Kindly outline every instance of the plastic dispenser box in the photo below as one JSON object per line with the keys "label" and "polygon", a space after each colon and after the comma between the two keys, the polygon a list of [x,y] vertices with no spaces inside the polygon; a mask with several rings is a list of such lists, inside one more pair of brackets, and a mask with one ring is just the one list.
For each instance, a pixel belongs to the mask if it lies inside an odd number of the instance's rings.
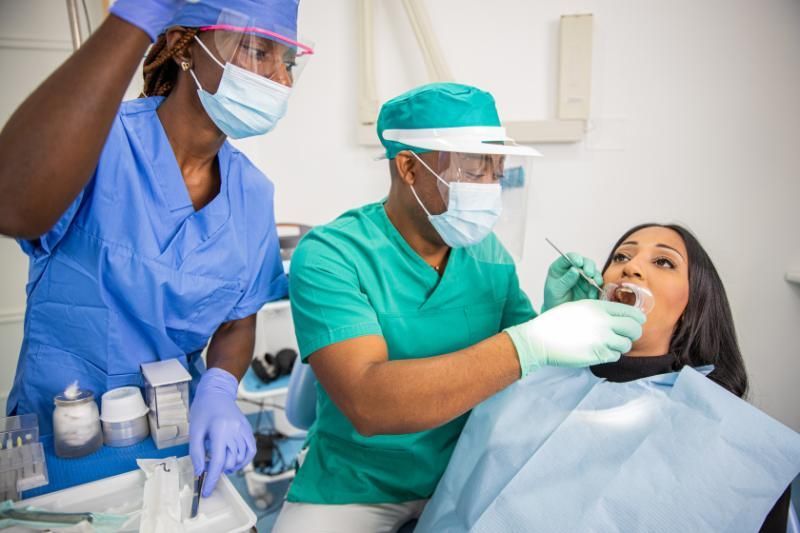
{"label": "plastic dispenser box", "polygon": [[145,385],[146,400],[149,408],[148,416],[151,434],[157,448],[161,449],[189,442],[189,384],[191,377],[188,371],[175,358],[170,360],[141,364]]}
{"label": "plastic dispenser box", "polygon": [[42,444],[38,442],[39,437],[38,422],[36,414],[26,414],[19,416],[0,418],[0,501],[19,499],[19,494],[23,491],[46,485],[48,481],[48,475],[45,457]]}

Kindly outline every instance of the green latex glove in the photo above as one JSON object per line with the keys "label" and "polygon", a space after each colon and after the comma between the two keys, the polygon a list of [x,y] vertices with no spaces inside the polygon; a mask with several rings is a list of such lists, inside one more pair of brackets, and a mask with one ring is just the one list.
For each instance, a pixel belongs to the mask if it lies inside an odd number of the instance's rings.
{"label": "green latex glove", "polygon": [[505,329],[516,348],[521,368],[521,378],[544,366],[575,367],[584,367],[618,360],[621,355],[630,351],[633,342],[641,336],[645,315],[634,307],[614,302],[590,300],[581,300],[560,305],[527,322]]}
{"label": "green latex glove", "polygon": [[602,275],[592,260],[575,253],[570,252],[566,254],[573,264],[563,257],[556,259],[549,268],[544,290],[544,300],[542,308],[542,313],[564,303],[586,299],[597,299],[599,295],[597,290],[580,275],[578,269],[582,270],[588,276],[596,281],[600,287],[603,283]]}

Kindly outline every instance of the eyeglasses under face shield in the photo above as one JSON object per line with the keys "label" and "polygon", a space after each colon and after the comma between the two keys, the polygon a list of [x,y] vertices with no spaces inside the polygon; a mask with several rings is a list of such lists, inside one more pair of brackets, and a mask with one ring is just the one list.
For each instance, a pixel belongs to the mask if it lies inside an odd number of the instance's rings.
{"label": "eyeglasses under face shield", "polygon": [[[493,245],[470,249],[470,254],[476,250],[483,255],[480,261],[505,263],[514,259],[518,260],[522,258],[525,242],[528,186],[532,170],[533,155],[491,154],[435,151],[432,156],[412,154],[422,168],[417,180],[432,179],[441,198],[440,205],[449,209],[465,210],[484,209],[490,206],[495,213],[499,212],[499,217],[489,216],[492,220]],[[487,215],[475,212],[469,218],[484,219]],[[485,256],[487,250],[492,250],[490,258]],[[434,203],[424,209],[433,209]]]}

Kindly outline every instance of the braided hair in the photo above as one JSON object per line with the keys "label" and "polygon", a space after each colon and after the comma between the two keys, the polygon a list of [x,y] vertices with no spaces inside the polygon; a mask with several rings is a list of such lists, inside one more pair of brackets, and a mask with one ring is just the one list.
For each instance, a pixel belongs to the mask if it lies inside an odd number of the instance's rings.
{"label": "braided hair", "polygon": [[144,62],[143,71],[144,84],[140,97],[153,96],[168,96],[176,82],[179,69],[173,58],[188,47],[192,39],[199,33],[199,28],[185,28],[185,32],[172,48],[168,48],[166,33],[162,33],[149,50]]}

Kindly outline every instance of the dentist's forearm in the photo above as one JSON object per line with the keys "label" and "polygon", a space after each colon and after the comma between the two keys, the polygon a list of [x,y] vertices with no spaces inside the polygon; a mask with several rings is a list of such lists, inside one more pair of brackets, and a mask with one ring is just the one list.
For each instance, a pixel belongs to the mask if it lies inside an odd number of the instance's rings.
{"label": "dentist's forearm", "polygon": [[356,382],[357,397],[352,408],[352,421],[360,433],[367,435],[413,433],[438,427],[467,412],[481,402],[519,379],[520,367],[514,346],[507,334],[500,333],[475,345],[453,353],[426,358],[380,362],[368,365]]}

